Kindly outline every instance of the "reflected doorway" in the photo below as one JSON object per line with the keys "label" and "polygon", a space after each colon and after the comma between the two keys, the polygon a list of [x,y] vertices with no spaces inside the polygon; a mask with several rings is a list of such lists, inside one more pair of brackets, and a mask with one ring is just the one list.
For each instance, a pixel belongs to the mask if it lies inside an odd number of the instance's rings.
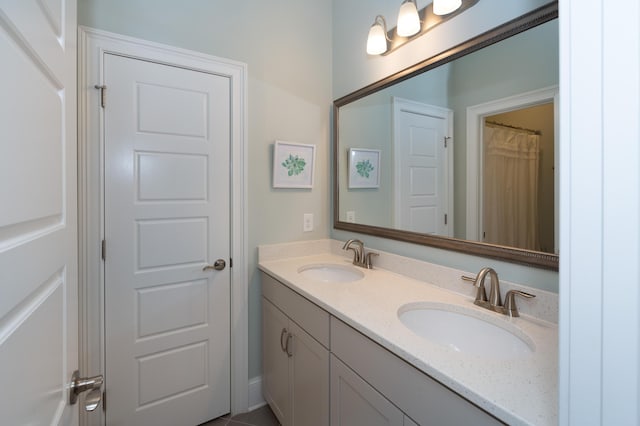
{"label": "reflected doorway", "polygon": [[483,184],[482,209],[482,242],[553,253],[555,248],[554,228],[555,194],[554,160],[555,156],[554,111],[553,101],[541,104],[485,117],[483,131],[483,169],[482,180]]}

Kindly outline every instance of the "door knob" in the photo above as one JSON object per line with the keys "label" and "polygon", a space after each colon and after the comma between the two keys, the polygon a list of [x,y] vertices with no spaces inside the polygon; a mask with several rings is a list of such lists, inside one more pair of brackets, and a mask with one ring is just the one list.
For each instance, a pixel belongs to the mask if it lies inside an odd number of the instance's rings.
{"label": "door knob", "polygon": [[102,375],[86,378],[80,378],[78,370],[76,370],[73,374],[71,379],[69,401],[70,405],[73,405],[77,402],[79,394],[84,392],[89,391],[88,395],[85,402],[85,411],[92,411],[96,409],[100,402],[102,397],[102,393],[100,390],[104,380]]}
{"label": "door knob", "polygon": [[203,271],[211,270],[212,269],[220,271],[224,269],[226,267],[226,263],[224,259],[219,259],[215,261],[213,265],[207,265],[203,267]]}

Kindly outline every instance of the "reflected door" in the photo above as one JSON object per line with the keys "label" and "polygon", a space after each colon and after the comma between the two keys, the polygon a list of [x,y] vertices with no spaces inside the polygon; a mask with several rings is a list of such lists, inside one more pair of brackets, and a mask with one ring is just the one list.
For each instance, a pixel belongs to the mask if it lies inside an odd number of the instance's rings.
{"label": "reflected door", "polygon": [[219,258],[229,263],[229,228],[230,81],[225,77],[108,54],[104,61],[104,81],[107,87],[105,114],[105,225],[106,247],[105,274],[106,378],[108,401],[106,416],[107,425],[195,425],[230,412],[230,275],[228,266],[221,270],[202,268]]}
{"label": "reflected door", "polygon": [[394,137],[395,199],[394,220],[396,228],[420,233],[447,236],[452,236],[453,227],[449,204],[453,199],[450,171],[452,160],[452,145],[449,137],[452,124],[452,111],[442,108],[394,98]]}

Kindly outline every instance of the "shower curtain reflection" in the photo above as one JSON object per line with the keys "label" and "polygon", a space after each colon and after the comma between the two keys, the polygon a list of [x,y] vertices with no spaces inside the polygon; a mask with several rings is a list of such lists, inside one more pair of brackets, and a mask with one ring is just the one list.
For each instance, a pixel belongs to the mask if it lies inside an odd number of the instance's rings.
{"label": "shower curtain reflection", "polygon": [[483,242],[540,251],[538,223],[538,189],[540,146],[540,136],[532,131],[517,129],[485,122],[484,133],[483,210]]}

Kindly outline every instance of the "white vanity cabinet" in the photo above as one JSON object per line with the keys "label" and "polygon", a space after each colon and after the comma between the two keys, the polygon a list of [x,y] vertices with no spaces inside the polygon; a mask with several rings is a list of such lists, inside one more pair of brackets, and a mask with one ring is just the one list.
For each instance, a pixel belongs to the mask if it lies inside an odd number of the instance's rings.
{"label": "white vanity cabinet", "polygon": [[425,374],[350,326],[330,314],[265,273],[262,276],[263,302],[263,395],[283,426],[329,425],[334,426],[416,426],[421,425],[456,426],[463,425],[486,426],[504,425],[500,421]]}
{"label": "white vanity cabinet", "polygon": [[336,357],[331,354],[331,377],[330,381],[331,417],[331,426],[418,426],[398,408]]}
{"label": "white vanity cabinet", "polygon": [[[340,360],[343,368],[349,369],[377,394],[362,392],[358,395],[361,399],[366,399],[366,395],[373,395],[368,404],[375,404],[383,398],[396,407],[399,412],[404,413],[401,423],[378,423],[410,425],[412,420],[421,425],[456,426],[463,425],[486,426],[503,425],[503,423],[414,367],[354,329],[336,318],[331,317],[331,333],[332,369],[338,364],[333,362],[334,356]],[[333,412],[337,410],[344,410],[345,401],[338,401],[333,393],[338,390],[333,380],[335,375],[332,370],[331,396],[332,425],[345,425],[349,423],[333,423],[334,419],[339,420],[340,415]],[[340,372],[342,376],[347,377],[347,374]],[[358,402],[365,409],[364,403]]]}
{"label": "white vanity cabinet", "polygon": [[328,426],[329,419],[329,314],[264,273],[262,279],[263,297],[262,301],[263,337],[263,394],[276,416],[283,426]]}

